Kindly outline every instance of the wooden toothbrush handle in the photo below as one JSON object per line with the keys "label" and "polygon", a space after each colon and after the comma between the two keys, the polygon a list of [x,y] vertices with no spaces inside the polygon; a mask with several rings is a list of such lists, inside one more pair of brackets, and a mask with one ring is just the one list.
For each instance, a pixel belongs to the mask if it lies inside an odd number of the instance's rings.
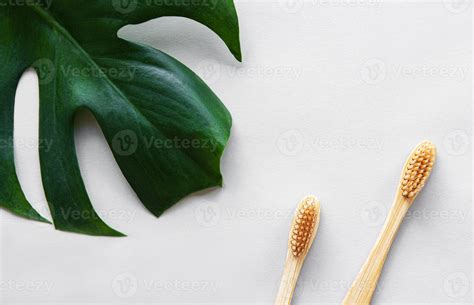
{"label": "wooden toothbrush handle", "polygon": [[293,295],[304,260],[304,258],[295,258],[289,251],[287,257],[285,264],[284,270],[276,300],[275,305],[290,305]]}
{"label": "wooden toothbrush handle", "polygon": [[410,206],[410,202],[406,199],[398,195],[387,217],[382,231],[379,236],[375,245],[369,255],[365,263],[357,276],[343,301],[342,305],[366,305],[370,304],[373,295],[379,278],[388,254],[391,246],[395,238],[399,228]]}

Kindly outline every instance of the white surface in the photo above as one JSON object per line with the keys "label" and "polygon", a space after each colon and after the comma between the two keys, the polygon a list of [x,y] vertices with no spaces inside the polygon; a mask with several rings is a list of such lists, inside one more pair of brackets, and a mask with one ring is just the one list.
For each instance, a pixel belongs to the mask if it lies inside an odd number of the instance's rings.
{"label": "white surface", "polygon": [[[144,209],[120,172],[100,131],[91,115],[84,113],[79,117],[76,141],[83,177],[94,205],[108,224],[128,234],[127,239],[97,238],[55,231],[51,226],[22,220],[1,210],[1,304],[57,304],[232,303],[273,304],[286,252],[287,234],[294,207],[305,194],[315,193],[323,203],[320,230],[301,276],[293,304],[339,304],[364,261],[378,234],[390,205],[404,160],[411,149],[422,139],[431,139],[439,147],[439,157],[433,175],[401,229],[385,267],[374,303],[411,304],[472,303],[472,181],[471,176],[472,76],[472,8],[469,1],[432,2],[324,1],[261,2],[241,1],[237,3],[241,26],[244,64],[235,63],[218,37],[200,25],[184,19],[163,19],[124,29],[121,34],[131,39],[153,45],[175,56],[203,76],[232,112],[234,120],[232,138],[223,160],[224,188],[189,197],[157,219]],[[45,200],[41,185],[37,151],[38,95],[35,75],[29,71],[22,79],[17,98],[16,126],[18,173],[27,196],[45,215]]]}

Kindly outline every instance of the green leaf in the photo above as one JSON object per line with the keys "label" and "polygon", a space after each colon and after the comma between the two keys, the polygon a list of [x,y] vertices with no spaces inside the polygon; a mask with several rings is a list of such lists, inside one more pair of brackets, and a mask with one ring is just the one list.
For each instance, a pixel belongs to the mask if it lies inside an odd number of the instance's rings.
{"label": "green leaf", "polygon": [[0,183],[0,205],[21,216],[40,221],[47,221],[36,212],[26,200],[16,176],[13,153],[13,115],[15,90],[22,73],[31,66],[38,72],[40,87],[40,139],[51,144],[39,150],[43,185],[55,226],[59,230],[95,235],[123,236],[102,221],[91,204],[81,177],[74,144],[74,117],[80,108],[88,109],[96,118],[119,166],[127,180],[143,203],[157,217],[186,195],[207,188],[221,185],[220,159],[230,134],[231,117],[216,95],[190,70],[173,58],[155,49],[117,38],[117,30],[128,24],[135,24],[163,16],[179,16],[192,19],[205,25],[219,35],[237,59],[241,59],[238,22],[233,0],[176,0],[172,1],[152,0],[41,0],[19,2],[0,0],[0,129],[0,168],[3,178]]}

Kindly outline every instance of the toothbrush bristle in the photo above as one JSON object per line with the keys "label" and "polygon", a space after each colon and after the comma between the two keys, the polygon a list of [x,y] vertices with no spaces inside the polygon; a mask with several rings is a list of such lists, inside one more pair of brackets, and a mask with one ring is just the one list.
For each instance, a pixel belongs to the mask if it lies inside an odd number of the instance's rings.
{"label": "toothbrush bristle", "polygon": [[429,141],[424,141],[417,146],[410,156],[402,176],[401,185],[401,189],[402,195],[406,198],[413,198],[420,192],[429,176],[434,164],[436,156],[436,147]]}
{"label": "toothbrush bristle", "polygon": [[296,212],[291,231],[290,235],[290,239],[289,246],[292,253],[294,257],[298,257],[302,255],[310,246],[311,241],[315,230],[316,222],[317,217],[319,212],[319,204],[316,198],[312,196],[308,196],[301,201]]}

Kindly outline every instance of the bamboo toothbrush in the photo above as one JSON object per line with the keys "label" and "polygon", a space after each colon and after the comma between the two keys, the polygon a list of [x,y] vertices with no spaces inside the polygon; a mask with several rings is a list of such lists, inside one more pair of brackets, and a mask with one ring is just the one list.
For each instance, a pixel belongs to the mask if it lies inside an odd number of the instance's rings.
{"label": "bamboo toothbrush", "polygon": [[393,205],[388,215],[383,228],[374,247],[370,253],[368,258],[353,283],[342,304],[345,305],[365,305],[370,303],[388,253],[400,226],[408,210],[420,192],[429,177],[436,158],[436,148],[430,141],[422,141],[411,153],[403,169],[402,174]]}
{"label": "bamboo toothbrush", "polygon": [[315,237],[317,232],[320,216],[320,202],[313,196],[307,196],[299,204],[292,223],[289,236],[288,251],[280,286],[275,305],[290,305],[291,301],[302,266]]}

